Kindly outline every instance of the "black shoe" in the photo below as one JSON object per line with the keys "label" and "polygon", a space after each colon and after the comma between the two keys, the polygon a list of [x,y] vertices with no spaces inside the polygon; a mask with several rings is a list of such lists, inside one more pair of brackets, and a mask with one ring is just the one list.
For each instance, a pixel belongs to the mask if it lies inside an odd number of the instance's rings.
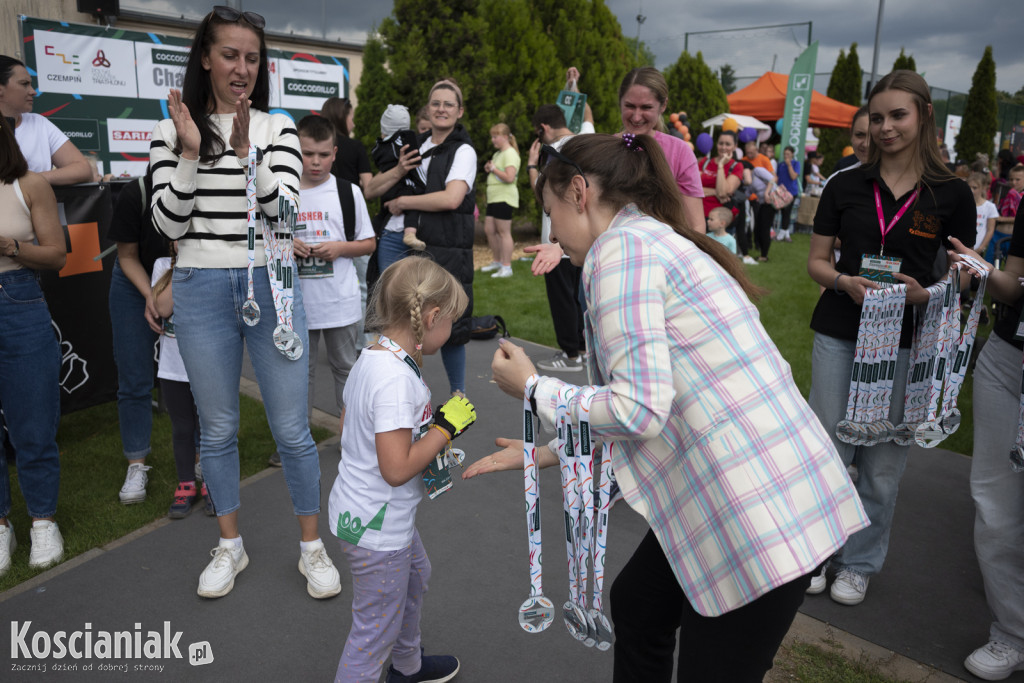
{"label": "black shoe", "polygon": [[442,683],[452,680],[458,672],[460,667],[458,659],[452,656],[440,655],[438,656],[421,656],[421,669],[417,673],[406,676],[396,671],[393,666],[389,666],[385,683]]}

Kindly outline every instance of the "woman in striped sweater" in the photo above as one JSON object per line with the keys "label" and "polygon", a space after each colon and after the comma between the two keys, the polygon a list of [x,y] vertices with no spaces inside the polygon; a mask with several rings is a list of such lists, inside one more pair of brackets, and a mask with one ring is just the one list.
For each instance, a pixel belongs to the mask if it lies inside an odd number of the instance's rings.
{"label": "woman in striped sweater", "polygon": [[[307,579],[307,591],[314,597],[329,597],[340,592],[340,579],[316,531],[319,508],[319,460],[307,421],[307,364],[287,358],[275,348],[275,300],[259,229],[253,246],[247,240],[246,164],[251,143],[256,147],[256,211],[272,221],[278,218],[278,193],[288,191],[297,196],[302,163],[296,130],[288,116],[268,114],[269,80],[263,16],[218,5],[199,25],[188,60],[182,91],[171,90],[168,103],[170,118],[159,122],[152,136],[150,161],[154,179],[153,214],[155,226],[170,239],[178,240],[179,255],[173,277],[176,335],[201,419],[201,467],[217,512],[221,538],[199,580],[198,595],[213,598],[225,595],[233,588],[235,576],[249,564],[239,532],[238,390],[244,344],[256,372],[269,423],[282,459],[284,475],[301,531],[299,569]],[[292,327],[303,347],[308,342],[300,288],[295,287]],[[243,303],[253,297],[262,314],[255,326],[243,319]],[[251,248],[256,261],[249,269]]]}

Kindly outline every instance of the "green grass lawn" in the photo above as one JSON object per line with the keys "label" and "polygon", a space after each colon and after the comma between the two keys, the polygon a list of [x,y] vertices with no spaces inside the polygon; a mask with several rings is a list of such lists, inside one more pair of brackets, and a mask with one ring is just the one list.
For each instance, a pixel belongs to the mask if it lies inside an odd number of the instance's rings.
{"label": "green grass lawn", "polygon": [[[769,263],[745,266],[754,282],[769,291],[757,303],[763,325],[783,356],[791,366],[795,381],[804,396],[808,396],[811,379],[811,353],[814,334],[808,325],[821,288],[807,276],[806,263],[810,241],[809,235],[795,234],[792,243],[772,243]],[[543,279],[530,274],[530,262],[513,262],[514,278],[494,279],[478,276],[474,283],[474,315],[495,314],[504,318],[512,335],[543,345],[556,346]],[[971,454],[973,427],[971,417],[972,374],[968,373],[958,401],[958,408],[965,417],[958,431],[941,443],[940,447],[964,454]],[[987,337],[992,324],[979,328],[979,337]]]}
{"label": "green grass lawn", "polygon": [[[116,402],[110,402],[62,416],[57,438],[61,461],[61,477],[57,519],[64,541],[66,559],[111,542],[166,515],[177,484],[171,441],[171,425],[167,413],[155,412],[151,437],[152,451],[146,461],[152,468],[148,473],[147,499],[143,503],[126,506],[120,503],[118,493],[123,483],[127,467],[120,440]],[[241,412],[239,442],[241,477],[247,477],[267,467],[268,457],[276,448],[267,423],[262,403],[243,395],[240,399]],[[10,467],[13,505],[9,518],[19,542],[9,571],[0,580],[0,591],[6,590],[41,572],[28,568],[30,522],[18,486],[15,468]],[[318,442],[331,436],[328,431],[314,427],[313,438]],[[196,505],[191,514],[202,515],[202,505]]]}

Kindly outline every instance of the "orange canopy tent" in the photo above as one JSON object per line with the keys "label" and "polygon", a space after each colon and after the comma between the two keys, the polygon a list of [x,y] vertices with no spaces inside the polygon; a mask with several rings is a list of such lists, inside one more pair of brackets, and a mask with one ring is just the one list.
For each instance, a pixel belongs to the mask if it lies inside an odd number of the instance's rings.
{"label": "orange canopy tent", "polygon": [[[744,88],[727,96],[730,112],[755,117],[763,121],[777,120],[783,118],[789,76],[773,72],[766,72],[763,76]],[[813,90],[808,125],[821,127],[848,128],[857,107],[834,100]]]}

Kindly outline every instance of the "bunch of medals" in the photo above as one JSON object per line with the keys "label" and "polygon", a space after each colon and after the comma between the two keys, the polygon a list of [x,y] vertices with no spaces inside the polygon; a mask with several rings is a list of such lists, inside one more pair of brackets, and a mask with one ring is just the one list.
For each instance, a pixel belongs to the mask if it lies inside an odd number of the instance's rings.
{"label": "bunch of medals", "polygon": [[[273,333],[274,346],[289,360],[298,360],[303,354],[302,342],[293,325],[293,312],[294,296],[293,289],[294,265],[293,240],[298,212],[298,196],[278,180],[278,220],[272,224],[261,211],[262,235],[266,257],[266,263],[278,322]],[[257,209],[256,182],[257,151],[255,145],[250,145],[246,168],[248,278],[247,287],[247,297],[242,310],[243,321],[250,327],[259,324],[261,312],[254,295],[253,275],[255,262],[256,216]]]}
{"label": "bunch of medals", "polygon": [[[590,435],[589,412],[595,389],[591,387],[582,389],[577,414],[578,434],[574,430],[568,406],[578,388],[566,385],[558,393],[556,412],[557,449],[561,479],[569,584],[569,598],[563,605],[563,620],[570,634],[585,645],[603,651],[610,648],[613,638],[611,624],[603,610],[603,583],[611,480],[610,453],[606,451],[601,459],[600,472],[601,479],[595,503],[594,450]],[[529,633],[543,632],[554,620],[554,605],[542,592],[541,529],[535,439],[535,420],[529,398],[537,379],[534,375],[528,380],[524,400],[524,476],[529,539],[531,590],[529,598],[521,605],[519,618],[521,627]],[[593,573],[593,593],[591,608],[587,610],[588,581],[591,568]]]}
{"label": "bunch of medals", "polygon": [[[961,416],[955,405],[970,361],[984,299],[987,271],[979,261],[967,256],[955,264],[944,279],[928,288],[929,300],[923,316],[917,320],[908,369],[903,422],[894,427],[888,418],[905,305],[906,285],[868,290],[865,295],[857,341],[846,418],[837,425],[837,437],[846,443],[869,446],[890,441],[904,446],[914,444],[927,448],[935,447],[959,427]],[[960,270],[972,269],[979,274],[979,287],[964,326],[960,324]]]}

